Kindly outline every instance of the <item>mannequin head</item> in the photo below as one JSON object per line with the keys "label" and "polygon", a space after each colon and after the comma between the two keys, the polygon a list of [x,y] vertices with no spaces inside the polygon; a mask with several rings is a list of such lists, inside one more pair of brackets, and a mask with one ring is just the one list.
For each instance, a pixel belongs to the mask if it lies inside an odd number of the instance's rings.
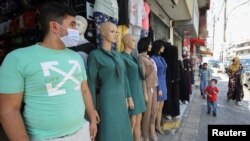
{"label": "mannequin head", "polygon": [[151,42],[149,37],[144,37],[140,39],[138,43],[138,51],[139,53],[150,52],[152,48]]}
{"label": "mannequin head", "polygon": [[123,37],[122,41],[124,45],[124,49],[127,50],[127,49],[134,50],[136,46],[136,41],[135,37],[131,34],[127,34]]}
{"label": "mannequin head", "polygon": [[117,40],[117,26],[114,24],[110,22],[108,22],[101,24],[101,25],[99,29],[100,33],[102,37],[102,41],[103,43],[107,43],[107,42],[111,44],[116,42]]}
{"label": "mannequin head", "polygon": [[88,25],[87,21],[84,17],[77,15],[75,18],[76,22],[76,26],[80,34],[82,40],[83,39],[85,38],[84,35],[84,34]]}
{"label": "mannequin head", "polygon": [[157,40],[153,42],[152,47],[152,55],[159,55],[164,52],[165,46],[164,48],[163,41],[161,40]]}

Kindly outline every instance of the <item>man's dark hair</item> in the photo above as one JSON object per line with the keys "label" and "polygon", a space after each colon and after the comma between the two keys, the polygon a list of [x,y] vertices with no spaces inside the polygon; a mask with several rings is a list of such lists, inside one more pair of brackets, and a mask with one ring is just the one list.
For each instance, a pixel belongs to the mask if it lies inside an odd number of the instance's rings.
{"label": "man's dark hair", "polygon": [[65,17],[68,16],[76,16],[76,15],[75,11],[71,8],[57,2],[51,2],[46,4],[41,8],[39,16],[39,22],[43,38],[48,34],[49,30],[49,22],[54,21],[55,21],[61,24]]}
{"label": "man's dark hair", "polygon": [[138,52],[141,53],[147,51],[148,51],[149,46],[151,42],[150,38],[148,37],[144,37],[140,39],[138,43]]}
{"label": "man's dark hair", "polygon": [[203,65],[208,65],[208,63],[203,63]]}
{"label": "man's dark hair", "polygon": [[165,43],[161,40],[157,40],[153,42],[152,45],[152,55],[160,55],[159,51],[160,51],[163,46],[164,48],[166,47],[162,44]]}
{"label": "man's dark hair", "polygon": [[214,81],[216,85],[217,83],[217,79],[211,79],[210,82]]}

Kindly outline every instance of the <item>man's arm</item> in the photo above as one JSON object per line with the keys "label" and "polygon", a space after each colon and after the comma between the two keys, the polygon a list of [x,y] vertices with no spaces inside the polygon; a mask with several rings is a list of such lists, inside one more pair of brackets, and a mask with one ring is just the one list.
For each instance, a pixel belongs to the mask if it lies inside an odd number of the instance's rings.
{"label": "man's arm", "polygon": [[0,119],[2,126],[10,141],[30,141],[26,131],[22,117],[20,111],[23,97],[23,93],[16,93],[14,94],[0,94]]}
{"label": "man's arm", "polygon": [[97,126],[96,115],[93,103],[92,98],[88,85],[87,80],[86,80],[82,82],[82,92],[84,103],[85,103],[86,111],[90,121],[90,132],[92,140],[94,140],[95,137],[97,132]]}

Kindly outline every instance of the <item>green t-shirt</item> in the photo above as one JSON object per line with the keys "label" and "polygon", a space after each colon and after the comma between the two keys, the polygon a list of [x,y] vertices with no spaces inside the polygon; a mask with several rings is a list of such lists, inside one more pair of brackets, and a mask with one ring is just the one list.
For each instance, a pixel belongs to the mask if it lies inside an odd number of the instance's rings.
{"label": "green t-shirt", "polygon": [[85,121],[84,117],[85,111],[85,107],[81,91],[81,83],[87,79],[86,73],[82,59],[77,53],[68,49],[57,50],[46,48],[38,44],[32,46],[16,50],[8,54],[0,68],[0,93],[9,94],[24,92],[24,109],[23,116],[27,131],[29,135],[32,139],[39,140],[49,139],[68,135],[77,132],[81,127]]}

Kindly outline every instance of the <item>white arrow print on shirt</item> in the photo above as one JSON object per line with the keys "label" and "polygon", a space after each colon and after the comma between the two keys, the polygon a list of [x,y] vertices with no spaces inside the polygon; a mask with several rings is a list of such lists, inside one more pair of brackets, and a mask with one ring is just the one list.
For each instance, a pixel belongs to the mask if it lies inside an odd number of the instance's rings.
{"label": "white arrow print on shirt", "polygon": [[58,73],[64,76],[63,80],[56,85],[57,86],[53,88],[52,83],[46,83],[46,86],[48,93],[49,96],[53,96],[57,95],[66,94],[66,90],[64,89],[59,89],[69,80],[73,81],[76,85],[75,90],[80,89],[80,81],[78,80],[73,76],[72,75],[77,68],[78,68],[79,72],[81,72],[81,69],[79,64],[78,61],[73,60],[69,60],[69,64],[73,64],[73,66],[68,73],[65,72],[55,67],[55,65],[57,65],[60,63],[57,61],[41,63],[42,68],[43,70],[44,76],[50,76],[50,70]]}

